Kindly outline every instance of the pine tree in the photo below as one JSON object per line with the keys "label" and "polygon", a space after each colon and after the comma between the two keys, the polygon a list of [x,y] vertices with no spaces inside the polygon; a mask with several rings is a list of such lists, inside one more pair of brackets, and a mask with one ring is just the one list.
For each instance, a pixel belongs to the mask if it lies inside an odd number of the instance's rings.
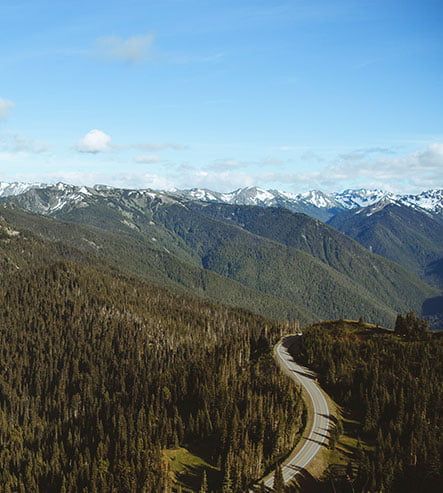
{"label": "pine tree", "polygon": [[222,493],[231,493],[233,492],[231,476],[230,475],[230,466],[229,462],[226,466],[226,468],[222,486]]}
{"label": "pine tree", "polygon": [[281,464],[279,464],[276,469],[275,471],[273,487],[273,491],[276,493],[284,493],[285,491],[284,481]]}
{"label": "pine tree", "polygon": [[199,492],[200,493],[208,493],[208,489],[207,478],[206,470],[204,470],[202,479],[201,486]]}

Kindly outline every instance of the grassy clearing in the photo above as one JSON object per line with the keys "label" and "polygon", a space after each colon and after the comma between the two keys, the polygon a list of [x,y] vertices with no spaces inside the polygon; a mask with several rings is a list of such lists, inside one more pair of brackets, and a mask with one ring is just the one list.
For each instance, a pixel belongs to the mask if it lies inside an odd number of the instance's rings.
{"label": "grassy clearing", "polygon": [[193,493],[199,490],[204,471],[206,471],[209,488],[215,487],[220,483],[221,475],[220,469],[208,463],[200,456],[192,452],[185,448],[163,450],[163,455],[168,459],[175,486],[174,491],[180,486],[182,489],[183,493]]}
{"label": "grassy clearing", "polygon": [[319,475],[315,469],[315,463],[313,468],[307,467],[316,481],[316,485],[315,489],[308,489],[305,491],[325,492],[333,491],[332,483],[336,481],[334,478],[346,477],[349,467],[354,475],[357,470],[357,458],[359,454],[359,447],[363,450],[373,450],[374,447],[366,442],[360,437],[361,431],[361,423],[357,420],[345,410],[339,406],[328,396],[328,403],[331,409],[331,414],[341,419],[344,431],[338,440],[334,449],[324,448],[319,456],[320,463],[324,467]]}

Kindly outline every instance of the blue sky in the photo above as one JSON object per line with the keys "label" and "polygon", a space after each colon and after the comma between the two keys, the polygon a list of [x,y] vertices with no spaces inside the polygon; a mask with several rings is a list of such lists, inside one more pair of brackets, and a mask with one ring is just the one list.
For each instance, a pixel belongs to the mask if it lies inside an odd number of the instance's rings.
{"label": "blue sky", "polygon": [[346,188],[375,187],[404,192],[443,187],[443,2],[439,0],[265,0],[76,1],[4,0],[0,5],[0,181],[35,181],[86,184],[102,183],[126,187],[176,188],[205,187],[223,192],[251,185],[297,192],[309,190],[340,191]]}

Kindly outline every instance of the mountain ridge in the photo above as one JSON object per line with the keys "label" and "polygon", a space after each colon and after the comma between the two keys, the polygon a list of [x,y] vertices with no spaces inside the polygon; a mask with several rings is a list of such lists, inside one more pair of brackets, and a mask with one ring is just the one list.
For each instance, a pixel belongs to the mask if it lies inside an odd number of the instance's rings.
{"label": "mountain ridge", "polygon": [[91,187],[65,184],[60,182],[54,185],[39,183],[30,184],[18,182],[8,183],[0,181],[0,199],[19,195],[28,191],[40,189],[58,190],[65,193],[65,197],[68,201],[70,192],[72,200],[79,200],[78,194],[92,194],[106,190],[123,190],[159,194],[163,196],[214,203],[224,203],[236,205],[256,205],[264,207],[284,207],[292,211],[306,214],[326,222],[336,215],[344,211],[370,206],[383,200],[400,203],[408,207],[422,209],[432,214],[443,217],[443,189],[432,189],[416,194],[396,194],[378,189],[347,189],[342,192],[326,193],[319,190],[313,190],[301,193],[291,193],[273,189],[267,190],[256,186],[242,188],[226,193],[218,192],[202,188],[166,190],[136,189],[114,187],[98,184]]}

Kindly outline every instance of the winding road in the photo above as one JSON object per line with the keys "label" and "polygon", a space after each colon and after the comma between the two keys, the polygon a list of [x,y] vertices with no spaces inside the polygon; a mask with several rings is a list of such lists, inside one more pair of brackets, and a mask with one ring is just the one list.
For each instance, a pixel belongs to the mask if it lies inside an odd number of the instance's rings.
{"label": "winding road", "polygon": [[[316,376],[313,372],[306,368],[297,364],[289,353],[288,349],[294,342],[298,336],[291,336],[286,338],[277,345],[276,350],[276,355],[278,362],[285,373],[304,388],[308,397],[312,401],[313,413],[313,417],[309,416],[311,426],[309,430],[305,430],[305,433],[297,447],[302,447],[282,465],[283,478],[286,483],[293,479],[295,475],[302,471],[307,466],[320,450],[322,446],[327,444],[329,434],[328,433],[332,423],[328,404],[319,386],[316,381]],[[264,479],[264,484],[267,490],[271,490],[274,482],[274,474],[272,473]]]}

